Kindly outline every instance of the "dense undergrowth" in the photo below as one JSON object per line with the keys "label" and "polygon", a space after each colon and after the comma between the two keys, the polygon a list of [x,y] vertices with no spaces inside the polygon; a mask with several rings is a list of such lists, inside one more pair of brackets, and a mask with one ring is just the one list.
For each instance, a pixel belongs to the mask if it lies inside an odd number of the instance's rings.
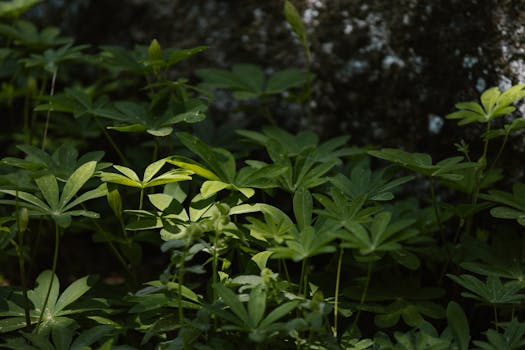
{"label": "dense undergrowth", "polygon": [[[525,185],[517,179],[507,179],[500,160],[509,139],[525,127],[525,119],[515,115],[514,103],[525,96],[525,84],[516,85],[504,92],[495,87],[483,92],[479,102],[460,102],[449,116],[461,125],[477,123],[487,128],[480,136],[481,154],[473,154],[465,142],[457,143],[458,154],[436,162],[427,154],[352,145],[347,135],[323,141],[308,129],[293,134],[280,128],[271,111],[275,101],[282,99],[303,105],[307,121],[315,118],[307,108],[315,77],[310,73],[308,41],[298,14],[290,3],[285,4],[285,17],[304,49],[306,67],[285,69],[268,76],[257,66],[239,63],[230,70],[208,69],[197,70],[198,83],[177,75],[177,66],[207,48],[163,49],[156,40],[130,50],[115,46],[94,48],[75,44],[53,28],[40,29],[18,17],[36,1],[9,1],[0,5],[2,47],[0,51],[2,84],[0,95],[5,126],[1,139],[5,153],[0,165],[0,237],[2,285],[0,289],[0,349],[245,349],[520,349],[525,347],[525,323],[523,317]],[[271,124],[258,130],[236,130],[227,147],[196,135],[214,101],[214,89],[224,89],[256,111]]]}

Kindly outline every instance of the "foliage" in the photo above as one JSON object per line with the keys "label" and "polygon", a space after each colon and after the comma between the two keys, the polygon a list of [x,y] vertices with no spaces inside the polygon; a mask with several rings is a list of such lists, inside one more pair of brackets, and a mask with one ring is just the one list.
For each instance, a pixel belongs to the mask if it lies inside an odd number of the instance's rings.
{"label": "foliage", "polygon": [[[510,135],[523,129],[522,118],[498,118],[518,112],[513,104],[525,96],[523,83],[504,91],[492,87],[482,94],[479,102],[461,102],[448,117],[463,125],[477,123],[487,126],[480,138],[482,154],[475,157],[466,143],[456,144],[459,152],[436,162],[431,155],[392,148],[359,147],[351,144],[349,135],[322,141],[313,130],[287,131],[279,127],[271,112],[279,98],[293,96],[308,116],[312,84],[308,37],[297,8],[285,0],[284,15],[307,58],[305,69],[289,68],[269,74],[254,64],[236,64],[230,69],[202,68],[195,72],[202,84],[193,86],[193,77],[180,77],[179,65],[207,48],[203,46],[181,49],[162,47],[157,40],[129,49],[117,46],[89,48],[61,35],[57,28],[40,28],[19,16],[38,1],[2,2],[0,15],[7,20],[0,25],[2,73],[7,78],[0,91],[1,108],[9,117],[3,137],[6,153],[0,164],[0,318],[1,348],[14,349],[269,349],[501,349],[518,349],[524,346],[525,246],[522,235],[525,224],[524,179],[509,179],[497,164]],[[232,142],[245,147],[233,149],[197,135],[195,125],[209,116],[216,95],[207,88],[231,89],[235,98],[254,105],[271,125],[255,130],[237,130]],[[98,72],[84,78],[70,72]],[[494,151],[494,140],[501,136],[504,142]],[[60,282],[69,281],[69,286],[61,291]],[[51,270],[41,268],[51,260]]]}

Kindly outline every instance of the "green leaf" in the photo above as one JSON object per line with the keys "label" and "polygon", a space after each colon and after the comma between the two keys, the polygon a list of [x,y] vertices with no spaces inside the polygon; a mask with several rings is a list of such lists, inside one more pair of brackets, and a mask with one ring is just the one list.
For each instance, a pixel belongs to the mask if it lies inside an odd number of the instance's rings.
{"label": "green leaf", "polygon": [[465,314],[460,306],[456,302],[450,301],[447,307],[447,318],[448,324],[452,330],[453,333],[459,344],[459,350],[468,350],[470,341],[470,333],[468,320]]}
{"label": "green leaf", "polygon": [[68,179],[64,187],[60,200],[60,207],[64,208],[69,201],[73,198],[82,187],[93,175],[95,171],[96,165],[96,161],[90,161],[78,167]]}
{"label": "green leaf", "polygon": [[179,156],[174,156],[167,159],[167,163],[168,162],[182,168],[187,169],[192,171],[196,174],[210,180],[216,181],[220,181],[220,178],[212,172],[204,167],[198,163],[188,158],[183,157]]}
{"label": "green leaf", "polygon": [[290,1],[286,0],[284,4],[284,10],[285,18],[292,28],[293,32],[297,35],[302,45],[305,47],[307,46],[307,37],[305,28],[300,15],[295,7]]}
{"label": "green leaf", "polygon": [[489,304],[517,304],[525,299],[525,295],[518,293],[522,288],[522,286],[514,282],[510,282],[503,284],[499,278],[491,275],[487,277],[486,281],[484,282],[471,275],[463,275],[457,276],[448,274],[448,277],[468,290],[470,292],[462,292],[462,296],[482,301]]}
{"label": "green leaf", "polygon": [[57,181],[54,175],[45,175],[34,180],[48,204],[50,208],[54,210],[58,209],[59,195],[59,190]]}
{"label": "green leaf", "polygon": [[313,203],[312,197],[309,191],[301,186],[295,193],[293,199],[293,208],[296,219],[300,230],[306,227],[311,225],[312,221],[312,217]]}
{"label": "green leaf", "polygon": [[66,212],[78,205],[89,200],[105,196],[107,193],[107,186],[104,182],[96,188],[87,192],[84,193],[77,197],[72,201],[67,204],[61,211]]}
{"label": "green leaf", "polygon": [[267,262],[270,257],[273,253],[274,252],[268,251],[261,251],[251,257],[251,260],[255,262],[258,267],[260,271],[263,271],[266,267]]}
{"label": "green leaf", "polygon": [[258,66],[249,64],[237,64],[232,67],[232,73],[236,75],[238,80],[246,87],[246,90],[257,95],[263,93],[264,83],[265,79],[264,74]]}
{"label": "green leaf", "polygon": [[259,285],[252,289],[249,295],[248,308],[248,312],[250,320],[250,324],[252,328],[255,328],[263,318],[266,308],[266,301],[267,295],[263,288],[263,285]]}
{"label": "green leaf", "polygon": [[239,300],[236,294],[234,293],[228,288],[221,284],[215,284],[213,287],[217,292],[220,297],[226,305],[230,307],[232,311],[244,324],[249,325],[250,323],[250,319],[246,310],[242,304]]}
{"label": "green leaf", "polygon": [[268,80],[267,85],[265,90],[265,94],[275,94],[283,92],[293,87],[301,86],[305,83],[307,79],[307,75],[302,71],[298,69],[287,69],[274,73]]}
{"label": "green leaf", "polygon": [[0,2],[0,17],[12,17],[16,18],[25,12],[30,8],[36,4],[43,1],[41,0],[12,0],[10,1],[4,1]]}
{"label": "green leaf", "polygon": [[481,99],[482,104],[485,111],[490,112],[492,111],[495,106],[496,102],[499,97],[501,93],[497,87],[493,87],[483,92],[480,99]]}
{"label": "green leaf", "polygon": [[205,181],[202,185],[200,191],[201,194],[203,198],[208,198],[212,196],[221,190],[229,188],[231,185],[228,184],[221,181]]}
{"label": "green leaf", "polygon": [[145,182],[149,182],[160,170],[164,165],[167,161],[165,159],[161,159],[148,165],[144,172],[143,180],[141,181]]}
{"label": "green leaf", "polygon": [[164,126],[166,127],[150,128],[149,127],[146,131],[150,134],[157,137],[164,137],[169,135],[173,132],[173,128],[168,126]]}
{"label": "green leaf", "polygon": [[196,137],[186,132],[178,132],[176,135],[184,145],[191,151],[197,155],[210,167],[212,172],[216,174],[220,179],[220,180],[228,183],[232,183],[234,179],[233,178],[235,174],[235,159],[228,151],[221,149],[210,147]]}
{"label": "green leaf", "polygon": [[114,329],[114,327],[107,325],[99,325],[92,328],[82,331],[72,344],[70,350],[84,350],[93,344],[111,333]]}
{"label": "green leaf", "polygon": [[5,318],[0,320],[0,334],[10,332],[15,330],[20,329],[26,326],[26,320],[24,316],[19,316],[21,317],[13,317]]}
{"label": "green leaf", "polygon": [[48,302],[46,308],[47,312],[52,315],[54,314],[55,306],[56,302],[58,298],[60,285],[59,281],[55,274],[53,276],[51,270],[45,270],[37,277],[36,282],[37,285],[35,289],[28,291],[28,297],[31,301],[35,307],[35,311],[40,314],[42,311],[50,283],[52,283],[52,287],[49,296]]}
{"label": "green leaf", "polygon": [[55,306],[55,313],[59,313],[69,305],[80,298],[84,294],[88,291],[91,287],[88,282],[89,277],[87,276],[77,280],[70,285],[66,289],[60,296]]}
{"label": "green leaf", "polygon": [[120,194],[117,188],[111,188],[111,189],[107,191],[107,200],[110,207],[114,213],[117,218],[121,219],[122,217],[122,199]]}
{"label": "green leaf", "polygon": [[270,326],[275,322],[281,318],[287,315],[299,305],[299,301],[291,301],[280,305],[269,313],[266,318],[264,318],[260,324],[260,328],[265,328]]}

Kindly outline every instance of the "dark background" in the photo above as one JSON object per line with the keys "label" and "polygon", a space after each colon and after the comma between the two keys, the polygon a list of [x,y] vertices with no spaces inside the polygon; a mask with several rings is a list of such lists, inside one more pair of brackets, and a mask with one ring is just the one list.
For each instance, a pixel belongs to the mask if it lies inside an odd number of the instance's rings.
{"label": "dark background", "polygon": [[[345,133],[351,134],[356,145],[373,144],[431,153],[438,159],[455,152],[453,144],[463,138],[471,142],[475,151],[480,130],[477,126],[457,127],[453,121],[444,121],[442,128],[432,129],[431,123],[441,124],[443,116],[453,111],[455,102],[477,99],[481,91],[493,86],[506,88],[523,80],[525,73],[523,58],[525,2],[500,0],[397,0],[393,1],[367,0],[303,0],[294,2],[305,20],[313,55],[312,69],[317,77],[314,87],[313,107],[314,127],[324,138]],[[255,63],[268,70],[303,66],[304,58],[301,47],[284,20],[282,1],[227,0],[187,1],[161,1],[132,0],[122,1],[79,0],[75,1],[48,1],[33,10],[32,15],[43,23],[60,26],[66,34],[76,38],[77,42],[98,45],[122,45],[147,44],[156,37],[163,46],[184,48],[209,44],[209,50],[195,57],[184,67],[189,72],[202,67],[229,67],[236,63]],[[280,126],[296,131],[305,123],[303,110],[284,104],[275,110]],[[222,93],[210,117],[217,122],[230,120],[237,104]],[[523,134],[510,140],[512,151],[522,155],[524,147]],[[260,123],[257,116],[240,114],[245,125],[257,127]]]}

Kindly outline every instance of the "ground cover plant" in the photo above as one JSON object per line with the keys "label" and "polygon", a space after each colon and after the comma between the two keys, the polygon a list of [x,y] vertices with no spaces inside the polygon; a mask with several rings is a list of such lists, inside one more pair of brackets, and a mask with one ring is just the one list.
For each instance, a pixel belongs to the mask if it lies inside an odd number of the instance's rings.
{"label": "ground cover plant", "polygon": [[[130,50],[118,46],[92,47],[77,45],[54,28],[39,28],[19,16],[37,1],[9,1],[0,6],[2,81],[0,96],[7,129],[1,136],[5,152],[0,164],[0,237],[2,285],[0,289],[0,348],[15,349],[285,349],[520,349],[525,346],[523,228],[525,224],[525,186],[522,179],[507,179],[500,160],[506,146],[525,126],[514,105],[525,97],[525,84],[518,84],[505,91],[492,87],[481,94],[479,101],[459,102],[447,117],[453,124],[483,126],[477,146],[458,141],[456,153],[445,159],[433,160],[431,155],[369,145],[357,145],[346,135],[322,141],[312,130],[284,131],[272,115],[272,107],[283,98],[303,105],[307,121],[315,118],[307,108],[315,78],[310,71],[308,38],[295,8],[286,1],[283,14],[304,50],[306,66],[286,68],[267,77],[261,67],[241,63],[229,69],[203,68],[192,77],[179,76],[177,68],[207,48],[164,49],[156,40]],[[224,89],[256,109],[269,125],[257,130],[234,130],[227,144],[204,136],[199,126],[209,117],[215,89]]]}

